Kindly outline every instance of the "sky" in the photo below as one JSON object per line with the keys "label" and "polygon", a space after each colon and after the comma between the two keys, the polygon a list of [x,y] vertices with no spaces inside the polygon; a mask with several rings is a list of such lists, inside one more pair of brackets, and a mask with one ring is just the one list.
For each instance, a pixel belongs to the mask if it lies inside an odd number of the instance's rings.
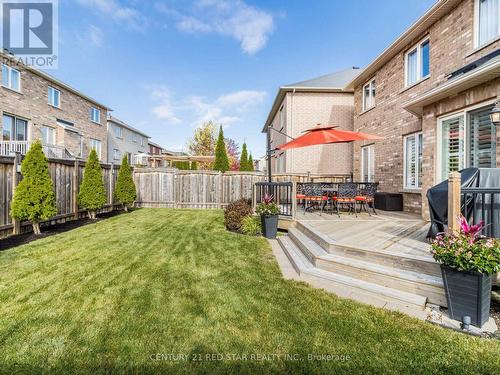
{"label": "sky", "polygon": [[431,7],[436,0],[292,0],[59,0],[59,53],[58,70],[48,72],[113,109],[113,115],[145,132],[166,149],[182,151],[196,128],[208,119],[223,125],[225,136],[232,138],[241,145],[245,140],[255,159],[265,154],[265,137],[261,131],[279,87],[354,66],[362,67],[368,64],[408,27]]}

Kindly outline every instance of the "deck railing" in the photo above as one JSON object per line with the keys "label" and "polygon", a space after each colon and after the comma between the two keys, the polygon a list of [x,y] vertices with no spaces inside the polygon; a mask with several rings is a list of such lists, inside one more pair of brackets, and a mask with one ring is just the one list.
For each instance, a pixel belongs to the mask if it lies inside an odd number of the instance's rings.
{"label": "deck railing", "polygon": [[450,174],[448,181],[448,224],[450,229],[457,232],[459,229],[457,217],[460,214],[464,215],[469,221],[476,224],[483,220],[485,225],[482,234],[488,237],[500,238],[500,188],[479,188],[475,187],[461,188],[461,177],[459,172],[454,172]]}
{"label": "deck railing", "polygon": [[[17,153],[25,156],[33,141],[0,141],[0,156],[11,156]],[[74,159],[74,156],[68,152],[66,148],[62,146],[43,144],[43,150],[45,154],[48,158],[63,159]]]}
{"label": "deck railing", "polygon": [[297,183],[287,182],[255,182],[254,205],[261,203],[266,194],[271,195],[280,208],[280,215],[283,216],[290,217],[294,216],[294,204],[295,200],[292,198],[295,196],[294,191]]}

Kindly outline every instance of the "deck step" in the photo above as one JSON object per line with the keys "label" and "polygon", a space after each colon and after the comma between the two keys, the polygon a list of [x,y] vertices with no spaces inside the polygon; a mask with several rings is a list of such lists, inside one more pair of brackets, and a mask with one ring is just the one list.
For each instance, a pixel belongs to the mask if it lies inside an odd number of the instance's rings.
{"label": "deck step", "polygon": [[315,242],[297,229],[290,229],[289,234],[290,238],[314,266],[325,271],[329,271],[394,289],[412,293],[427,297],[430,303],[446,306],[446,299],[441,278],[420,273],[387,266],[350,257],[343,255],[332,254],[328,253]]}
{"label": "deck step", "polygon": [[419,295],[402,291],[344,275],[316,268],[288,236],[282,236],[278,241],[293,266],[299,275],[324,281],[325,289],[330,290],[341,297],[350,298],[365,303],[400,311],[413,313],[416,311],[424,311],[427,299]]}
{"label": "deck step", "polygon": [[319,245],[325,251],[333,255],[340,255],[382,265],[383,266],[398,268],[407,271],[422,273],[436,277],[441,277],[441,272],[439,264],[435,262],[431,256],[422,256],[410,254],[390,252],[385,250],[364,248],[340,243],[335,241],[317,230],[308,224],[298,221],[296,228]]}

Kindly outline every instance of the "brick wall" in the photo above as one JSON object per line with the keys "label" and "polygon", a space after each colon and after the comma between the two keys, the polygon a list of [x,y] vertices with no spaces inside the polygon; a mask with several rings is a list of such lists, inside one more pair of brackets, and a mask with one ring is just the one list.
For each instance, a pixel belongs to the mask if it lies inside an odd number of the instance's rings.
{"label": "brick wall", "polygon": [[[425,124],[422,128],[422,119],[403,109],[404,104],[414,98],[446,81],[449,73],[499,48],[500,44],[498,40],[478,50],[474,50],[474,0],[464,0],[447,14],[436,22],[425,32],[419,35],[393,58],[379,69],[373,76],[376,80],[376,107],[362,114],[362,88],[365,82],[355,88],[355,104],[354,129],[384,136],[384,140],[375,142],[375,180],[380,182],[380,190],[395,192],[403,192],[403,136],[423,129],[424,144],[423,149],[423,184],[421,192],[404,192],[404,204],[407,211],[420,212],[422,200],[426,206],[426,190],[438,182],[435,175],[435,164],[437,116],[471,105],[496,96],[494,85],[488,89],[483,85],[463,93],[460,98],[450,99],[446,104],[442,103],[439,111],[430,109],[423,115]],[[407,51],[428,35],[430,42],[430,77],[409,88],[404,87],[404,56]],[[359,141],[354,148],[354,169],[355,179],[360,179],[360,149],[363,143]],[[428,218],[427,210],[424,206],[423,218]]]}
{"label": "brick wall", "polygon": [[[71,134],[57,125],[56,119],[61,119],[74,124],[74,128],[83,135],[83,158],[87,158],[89,151],[89,138],[101,140],[101,161],[107,162],[107,138],[106,121],[107,113],[106,109],[97,105],[34,73],[19,66],[11,65],[21,73],[21,92],[19,93],[0,86],[0,113],[17,116],[28,121],[28,140],[40,139],[40,125],[56,128],[56,144],[65,147],[75,155],[79,155],[80,143],[75,137],[75,133]],[[51,107],[48,103],[48,85],[61,91],[60,102],[60,108]],[[101,110],[101,124],[96,124],[90,120],[90,113],[92,106]],[[0,135],[2,126],[0,122]]]}
{"label": "brick wall", "polygon": [[[286,120],[285,133],[295,138],[303,134],[303,132],[319,123],[339,126],[342,129],[353,130],[353,93],[332,93],[296,92],[287,94],[283,101]],[[282,172],[293,173],[332,174],[352,174],[352,144],[338,144],[336,145],[320,145],[280,152],[273,159],[273,171],[278,173],[278,158],[284,158],[284,168]],[[272,131],[272,148],[291,140],[278,133]],[[279,110],[273,121],[273,128],[279,129]]]}

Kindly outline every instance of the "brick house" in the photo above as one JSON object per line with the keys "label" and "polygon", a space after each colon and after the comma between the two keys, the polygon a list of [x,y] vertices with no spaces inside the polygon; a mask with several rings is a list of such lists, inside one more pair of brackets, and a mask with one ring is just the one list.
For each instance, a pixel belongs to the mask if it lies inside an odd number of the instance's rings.
{"label": "brick house", "polygon": [[147,155],[150,149],[149,142],[150,137],[146,134],[121,120],[113,116],[109,116],[107,120],[108,142],[108,163],[121,164],[122,159],[126,154],[129,164],[137,164],[136,156],[141,154],[143,155]]}
{"label": "brick house", "polygon": [[354,92],[354,129],[383,136],[384,140],[354,144],[354,180],[380,181],[380,190],[403,193],[405,210],[423,213],[423,218],[429,218],[426,193],[429,188],[446,179],[449,173],[467,167],[500,167],[500,148],[497,132],[489,117],[489,113],[500,93],[500,0],[440,0],[346,86]]}
{"label": "brick house", "polygon": [[107,138],[106,119],[109,108],[44,72],[18,63],[14,57],[1,53],[2,63],[2,85],[0,89],[0,111],[2,115],[2,120],[0,126],[0,156],[8,156],[13,150],[25,154],[32,140],[40,139],[44,145],[44,151],[48,156],[58,158],[87,158],[91,147],[96,149],[101,161],[107,162]]}
{"label": "brick house", "polygon": [[[354,105],[353,90],[344,88],[360,71],[355,67],[305,81],[280,87],[266,121],[263,131],[270,139],[270,148],[273,149],[291,139],[286,136],[295,137],[300,136],[304,130],[314,127],[317,123],[335,125],[345,129],[352,130]],[[293,173],[334,174],[348,175],[352,173],[352,144],[338,144],[336,145],[321,145],[304,148],[278,152],[271,157],[272,173]]]}

